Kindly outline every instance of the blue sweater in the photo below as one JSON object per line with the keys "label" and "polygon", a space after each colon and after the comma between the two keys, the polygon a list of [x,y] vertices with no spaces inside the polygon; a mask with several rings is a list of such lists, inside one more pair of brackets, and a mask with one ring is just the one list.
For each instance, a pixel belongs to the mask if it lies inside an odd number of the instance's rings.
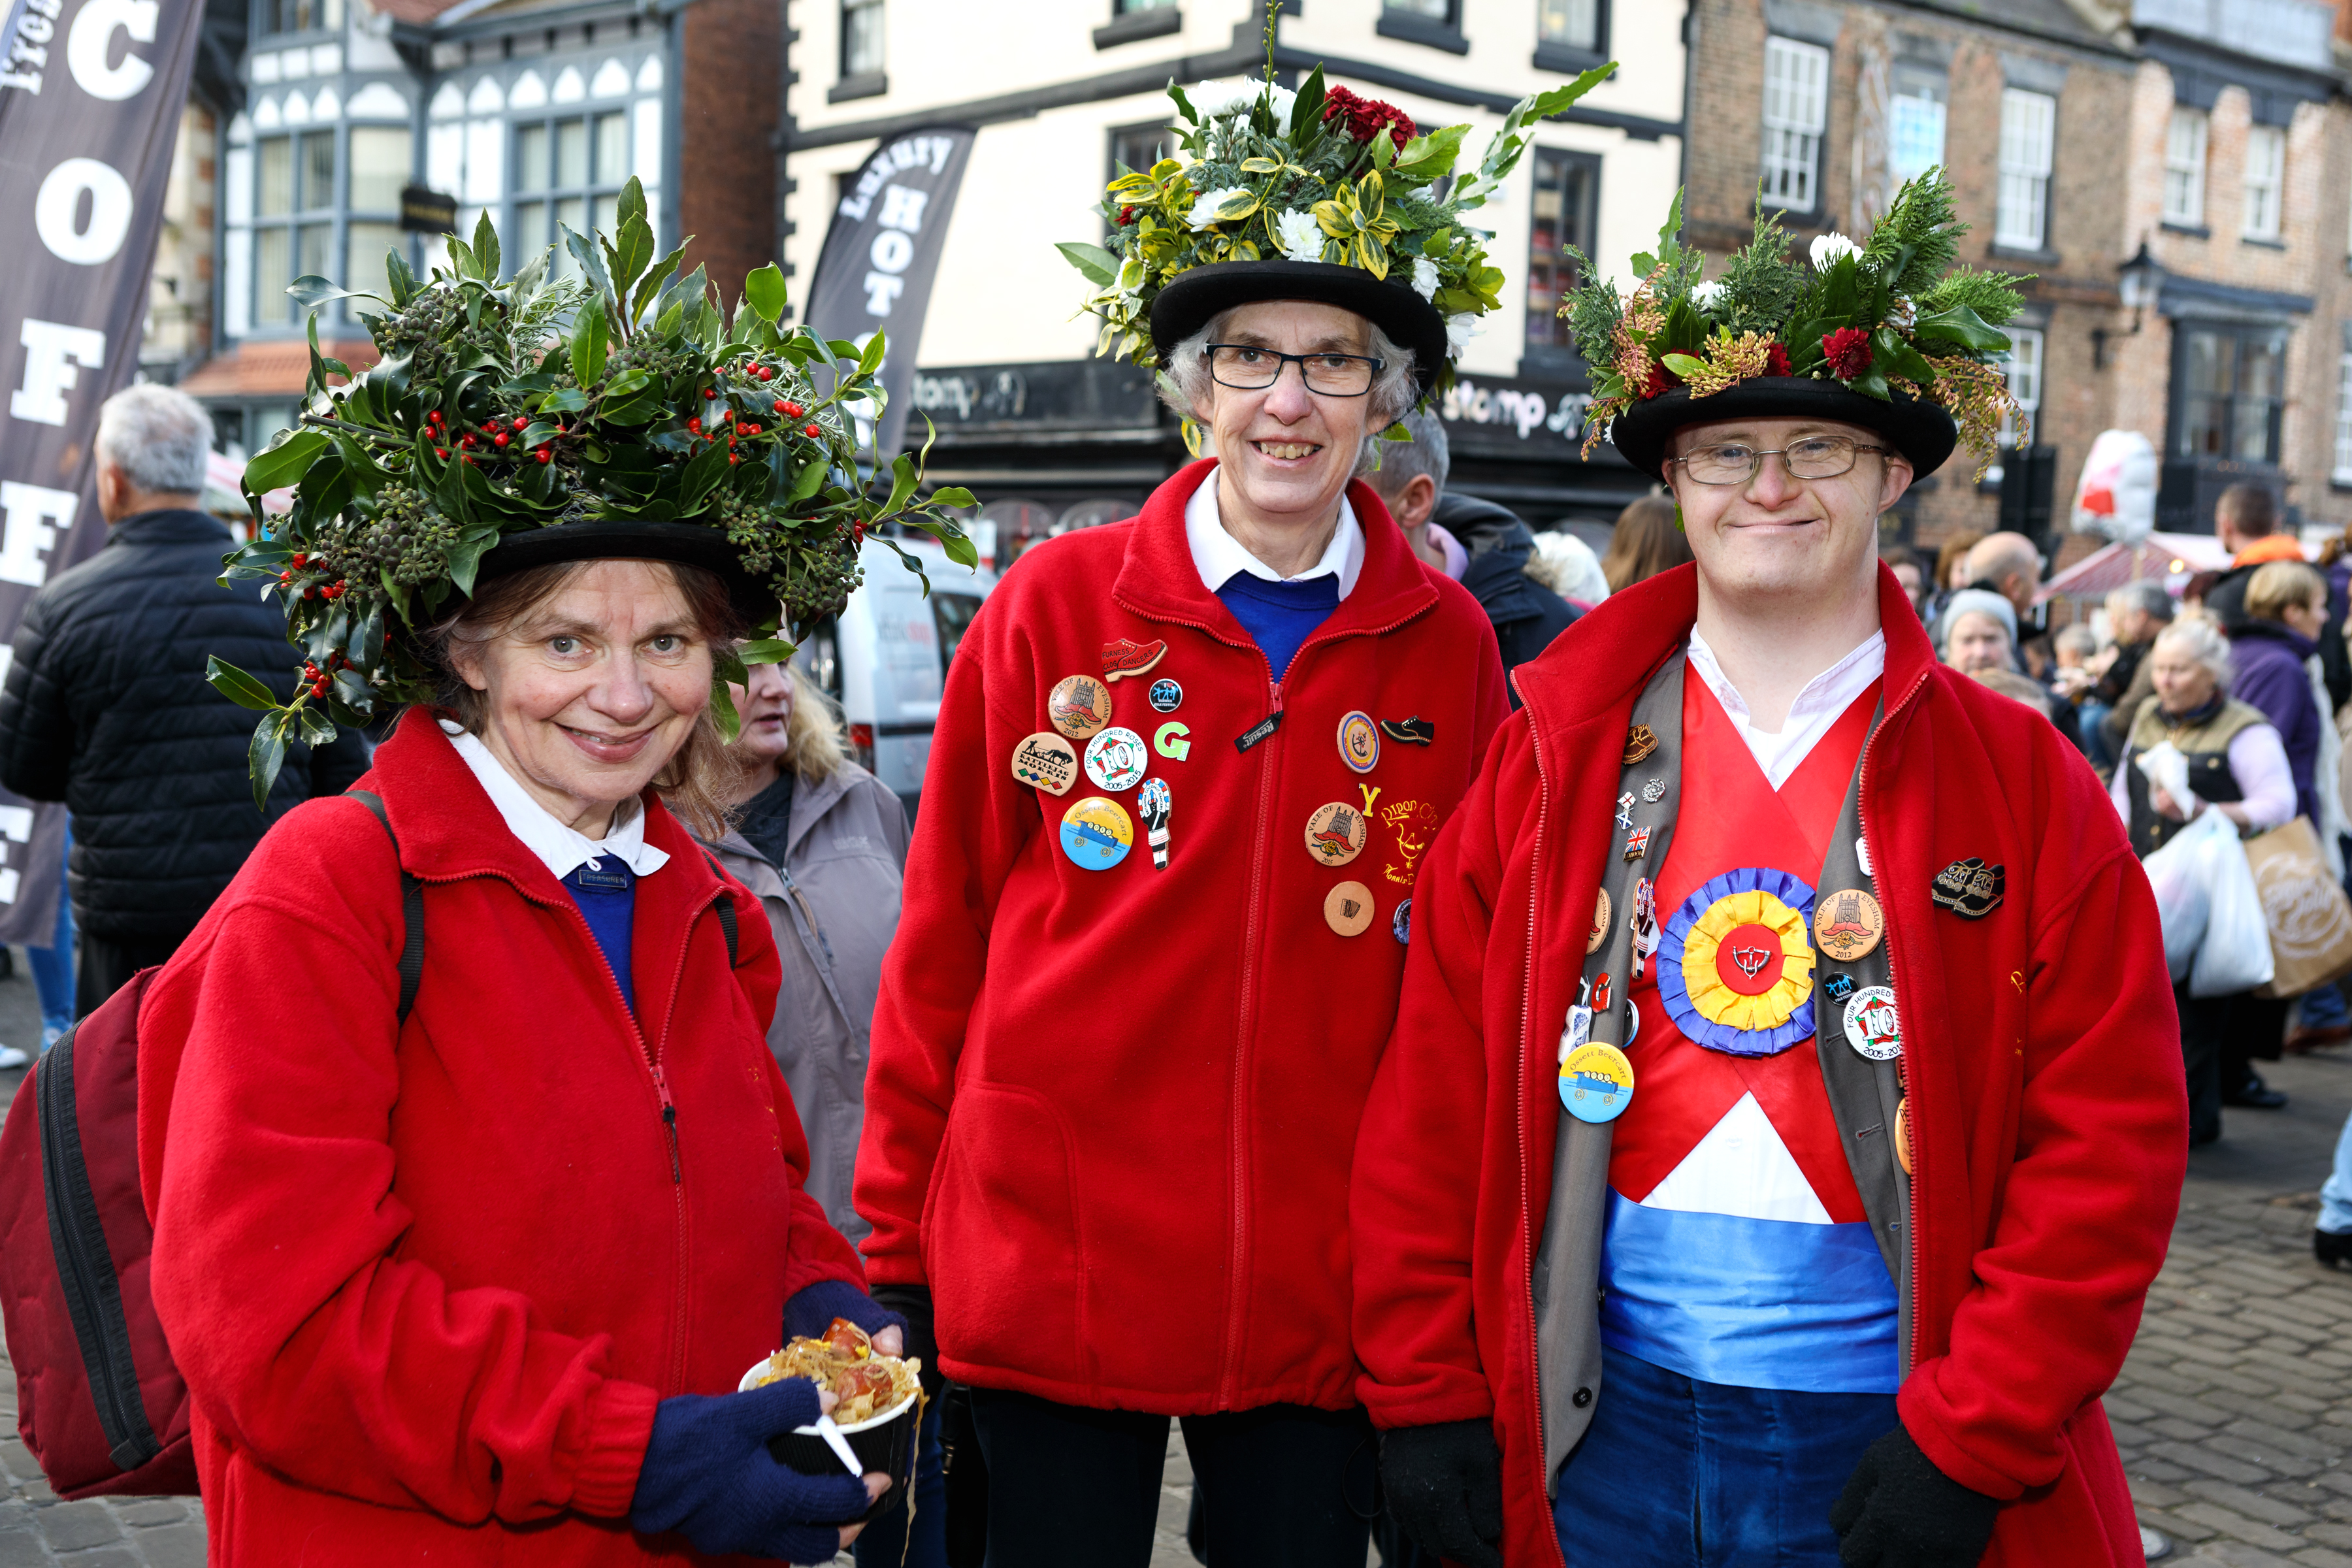
{"label": "blue sweater", "polygon": [[1339,601],[1338,576],[1328,574],[1301,581],[1279,582],[1262,579],[1245,571],[1236,573],[1215,592],[1265,656],[1274,679],[1279,683],[1300,646],[1337,610]]}
{"label": "blue sweater", "polygon": [[631,959],[635,873],[619,857],[606,853],[594,862],[583,864],[561,880],[579,908],[605,958],[631,1013],[635,1013]]}

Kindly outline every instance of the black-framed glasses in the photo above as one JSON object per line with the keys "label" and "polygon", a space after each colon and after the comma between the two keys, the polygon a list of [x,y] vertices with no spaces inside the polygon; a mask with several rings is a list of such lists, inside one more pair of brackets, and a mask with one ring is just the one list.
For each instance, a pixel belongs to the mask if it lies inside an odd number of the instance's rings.
{"label": "black-framed glasses", "polygon": [[1737,443],[1719,444],[1697,448],[1669,462],[1679,463],[1690,478],[1703,484],[1721,486],[1746,484],[1756,475],[1764,458],[1780,455],[1790,477],[1801,479],[1825,479],[1849,473],[1861,452],[1888,453],[1889,447],[1863,444],[1845,437],[1822,436],[1801,439],[1781,449],[1758,450]]}
{"label": "black-framed glasses", "polygon": [[1385,366],[1379,357],[1325,353],[1291,354],[1251,345],[1212,343],[1202,349],[1214,379],[1221,384],[1239,390],[1260,390],[1273,386],[1286,363],[1297,363],[1307,390],[1326,395],[1353,397],[1369,394],[1375,374]]}

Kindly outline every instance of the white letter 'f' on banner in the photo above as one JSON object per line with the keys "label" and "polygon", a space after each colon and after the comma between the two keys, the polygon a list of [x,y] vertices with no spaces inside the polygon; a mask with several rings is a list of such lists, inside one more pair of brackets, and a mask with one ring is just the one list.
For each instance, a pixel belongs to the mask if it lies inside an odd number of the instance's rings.
{"label": "white letter 'f' on banner", "polygon": [[66,423],[69,408],[61,394],[77,384],[79,367],[100,371],[106,357],[106,336],[100,331],[49,322],[27,317],[21,324],[20,340],[26,352],[23,384],[10,394],[10,413],[14,417],[61,426]]}

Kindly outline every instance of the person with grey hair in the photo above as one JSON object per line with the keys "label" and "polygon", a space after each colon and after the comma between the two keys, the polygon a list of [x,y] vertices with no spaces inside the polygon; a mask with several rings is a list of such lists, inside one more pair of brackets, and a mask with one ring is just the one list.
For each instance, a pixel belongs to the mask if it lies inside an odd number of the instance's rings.
{"label": "person with grey hair", "polygon": [[2145,658],[2156,637],[2175,619],[2177,605],[2163,582],[2142,578],[2124,584],[2110,593],[2105,605],[2113,644],[2108,664],[2093,688],[2085,706],[2086,721],[2094,703],[2105,710],[2085,725],[2085,740],[2096,740],[2098,760],[2110,766],[2123,753],[2130,724],[2140,704],[2153,690]]}
{"label": "person with grey hair", "polygon": [[1478,601],[1493,626],[1506,671],[1539,655],[1580,613],[1528,570],[1536,550],[1534,534],[1519,518],[1494,501],[1446,489],[1451,450],[1442,420],[1433,412],[1408,414],[1399,424],[1412,437],[1408,441],[1376,441],[1357,475],[1378,493],[1423,564],[1462,584]]}
{"label": "person with grey hair", "polygon": [[0,705],[0,784],[26,799],[65,801],[74,826],[67,883],[81,945],[76,1009],[85,1016],[136,972],[167,960],[226,888],[270,824],[307,796],[341,792],[368,765],[363,740],[349,732],[318,747],[289,742],[284,773],[258,812],[247,779],[251,716],[206,684],[206,657],[215,654],[263,676],[281,702],[294,695],[283,615],[266,599],[219,584],[230,530],[198,504],[214,427],[203,406],[176,389],[142,384],[116,395],[101,407],[95,441],[97,501],[111,532],[97,555],[47,580],[22,616]]}

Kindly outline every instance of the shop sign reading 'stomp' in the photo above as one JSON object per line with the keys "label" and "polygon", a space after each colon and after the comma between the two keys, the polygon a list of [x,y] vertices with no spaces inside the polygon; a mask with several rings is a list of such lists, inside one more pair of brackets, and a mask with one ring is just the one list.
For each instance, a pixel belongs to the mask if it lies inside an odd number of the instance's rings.
{"label": "shop sign reading 'stomp'", "polygon": [[805,321],[829,340],[848,340],[863,347],[877,331],[886,334],[887,348],[878,377],[888,399],[877,430],[868,413],[859,417],[860,434],[885,464],[902,446],[922,327],[951,211],[976,133],[969,128],[945,127],[914,131],[880,143],[852,179],[835,210],[811,284]]}
{"label": "shop sign reading 'stomp'", "polygon": [[[6,267],[0,269],[0,384],[9,390],[0,422],[0,672],[26,604],[52,574],[98,550],[107,529],[95,503],[92,446],[100,404],[131,378],[136,361],[170,164],[199,34],[203,0],[18,0],[0,37],[0,232],[12,236]],[[47,942],[55,918],[56,877],[20,886],[21,865],[56,865],[54,843],[44,858],[26,860],[28,837],[40,847],[32,811],[0,794],[0,939]],[[62,833],[60,807],[42,812]]]}

